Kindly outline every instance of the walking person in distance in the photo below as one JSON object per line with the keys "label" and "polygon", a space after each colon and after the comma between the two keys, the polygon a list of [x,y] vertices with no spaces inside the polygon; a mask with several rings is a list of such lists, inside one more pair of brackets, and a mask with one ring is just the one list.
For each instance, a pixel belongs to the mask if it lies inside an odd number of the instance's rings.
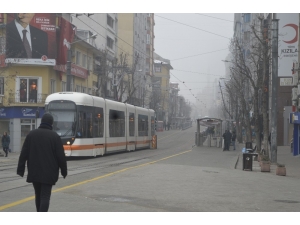
{"label": "walking person in distance", "polygon": [[23,177],[24,175],[26,161],[27,163],[28,173],[26,182],[32,183],[35,191],[35,203],[37,212],[47,212],[49,207],[52,187],[58,180],[60,168],[61,175],[65,178],[67,175],[67,165],[62,142],[58,134],[54,131],[52,131],[53,119],[52,115],[48,113],[45,113],[42,118],[40,126],[36,129],[31,131],[26,137],[19,158],[17,174]]}
{"label": "walking person in distance", "polygon": [[233,150],[236,150],[235,141],[236,143],[236,133],[237,132],[233,131],[231,140],[233,145]]}
{"label": "walking person in distance", "polygon": [[5,153],[5,157],[9,156],[8,155],[10,140],[10,136],[6,133],[8,132],[4,132],[3,137],[2,135],[1,141],[3,149],[3,150]]}

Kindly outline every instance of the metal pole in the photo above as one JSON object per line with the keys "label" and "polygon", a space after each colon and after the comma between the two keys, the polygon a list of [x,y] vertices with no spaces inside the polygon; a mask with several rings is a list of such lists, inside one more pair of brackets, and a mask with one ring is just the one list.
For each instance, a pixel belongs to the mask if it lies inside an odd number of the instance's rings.
{"label": "metal pole", "polygon": [[71,49],[72,48],[68,49],[67,54],[67,90],[68,92],[72,91],[71,89],[73,82],[72,83],[71,67]]}
{"label": "metal pole", "polygon": [[271,132],[271,162],[276,164],[277,160],[277,95],[278,75],[278,23],[279,19],[276,19],[276,14],[273,14],[272,25],[272,100],[272,107],[271,111],[272,117],[271,125],[272,123]]}

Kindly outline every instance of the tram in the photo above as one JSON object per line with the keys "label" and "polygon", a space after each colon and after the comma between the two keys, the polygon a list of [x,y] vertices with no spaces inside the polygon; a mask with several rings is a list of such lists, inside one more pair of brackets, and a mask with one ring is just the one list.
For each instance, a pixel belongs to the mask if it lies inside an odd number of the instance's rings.
{"label": "tram", "polygon": [[146,149],[150,147],[152,137],[155,133],[155,114],[154,110],[142,108],[128,104],[105,99],[96,96],[92,96],[84,93],[72,92],[58,92],[48,96],[45,101],[45,111],[51,114],[54,118],[53,129],[61,138],[64,147],[65,155],[69,157],[78,156],[96,156],[119,151],[130,151],[140,149]]}

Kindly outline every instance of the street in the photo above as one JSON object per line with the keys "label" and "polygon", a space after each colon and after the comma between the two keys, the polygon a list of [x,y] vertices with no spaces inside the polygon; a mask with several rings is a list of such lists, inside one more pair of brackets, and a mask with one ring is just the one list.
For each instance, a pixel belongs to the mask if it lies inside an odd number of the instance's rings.
{"label": "street", "polygon": [[[68,160],[68,175],[65,180],[61,177],[53,189],[50,205],[49,212],[299,212],[300,206],[300,196],[298,192],[300,181],[298,177],[283,177],[272,174],[252,171],[243,171],[241,166],[242,160],[238,160],[241,154],[242,144],[238,146],[236,151],[223,152],[221,148],[210,147],[193,147],[195,127],[184,130],[173,130],[158,132],[158,149],[151,149],[107,155],[103,157]],[[18,155],[12,153],[8,159],[1,158],[0,189],[0,212],[35,212],[33,188],[31,184],[26,183],[26,178],[21,178],[16,175],[16,170]]]}

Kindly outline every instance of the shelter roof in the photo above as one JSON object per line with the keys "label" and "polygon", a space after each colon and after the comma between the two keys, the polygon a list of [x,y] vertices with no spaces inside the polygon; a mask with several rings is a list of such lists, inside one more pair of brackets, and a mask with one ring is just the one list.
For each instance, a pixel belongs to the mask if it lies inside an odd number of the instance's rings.
{"label": "shelter roof", "polygon": [[213,126],[217,125],[222,123],[222,120],[217,118],[212,118],[204,117],[206,118],[197,119],[197,123],[198,123],[202,126],[210,127]]}

